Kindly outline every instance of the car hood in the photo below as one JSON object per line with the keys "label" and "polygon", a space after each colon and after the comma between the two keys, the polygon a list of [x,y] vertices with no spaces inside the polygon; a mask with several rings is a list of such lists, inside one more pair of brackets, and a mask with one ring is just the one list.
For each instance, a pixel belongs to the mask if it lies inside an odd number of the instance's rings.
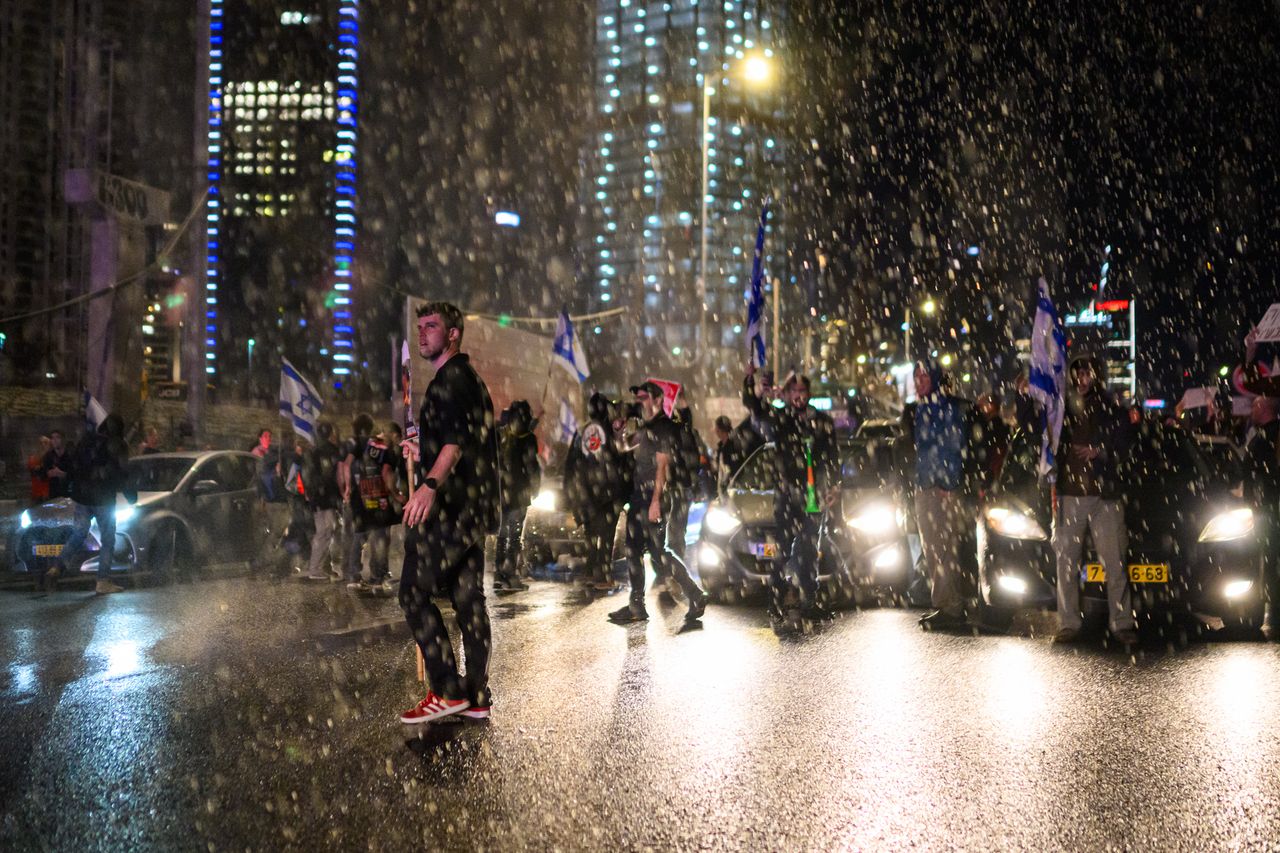
{"label": "car hood", "polygon": [[[34,526],[68,526],[74,524],[75,514],[75,503],[69,498],[59,498],[26,510]],[[138,495],[136,507],[140,509],[156,504],[171,496],[171,492],[143,492]],[[117,507],[129,506],[129,502],[120,496],[117,501]]]}
{"label": "car hood", "polygon": [[734,512],[743,524],[749,526],[774,523],[773,508],[773,502],[774,496],[772,491],[740,491],[734,490],[729,492],[727,499],[720,502],[722,506],[731,507]]}

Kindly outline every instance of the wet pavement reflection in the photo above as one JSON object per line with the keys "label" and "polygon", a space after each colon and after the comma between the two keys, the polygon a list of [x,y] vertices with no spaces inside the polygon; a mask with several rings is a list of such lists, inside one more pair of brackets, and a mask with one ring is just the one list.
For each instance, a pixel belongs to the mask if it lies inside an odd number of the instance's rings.
{"label": "wet pavement reflection", "polygon": [[7,849],[250,847],[859,849],[909,847],[1091,849],[1108,845],[1195,849],[1266,846],[1280,836],[1280,648],[1252,642],[1153,643],[1133,658],[1089,644],[1068,650],[1026,637],[924,634],[911,612],[889,609],[850,612],[811,634],[778,638],[755,606],[713,607],[697,632],[680,633],[683,609],[650,602],[651,621],[620,628],[604,620],[621,595],[583,596],[563,584],[539,582],[528,593],[492,598],[494,719],[405,728],[395,717],[420,697],[407,633],[395,630],[395,599],[357,599],[339,587],[239,578],[138,590],[101,600],[75,590],[44,596],[0,592],[0,708],[0,843]]}

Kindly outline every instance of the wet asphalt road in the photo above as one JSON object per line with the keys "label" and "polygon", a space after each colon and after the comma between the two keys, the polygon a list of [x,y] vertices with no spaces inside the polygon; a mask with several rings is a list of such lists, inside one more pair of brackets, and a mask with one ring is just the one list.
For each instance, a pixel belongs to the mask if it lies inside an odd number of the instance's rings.
{"label": "wet asphalt road", "polygon": [[759,608],[712,606],[702,631],[679,634],[680,612],[652,604],[648,625],[617,628],[603,618],[621,599],[582,600],[563,584],[538,583],[528,592],[490,601],[495,632],[495,719],[408,730],[395,717],[419,697],[408,638],[392,629],[343,632],[397,614],[393,601],[352,599],[342,589],[246,578],[197,582],[97,599],[85,592],[0,592],[0,849],[768,849],[1278,849],[1280,830],[1280,647],[1256,642],[1151,643],[1133,658],[1095,644],[1066,650],[1039,638],[926,635],[909,612],[890,609],[851,612],[813,635],[780,639],[764,626]]}

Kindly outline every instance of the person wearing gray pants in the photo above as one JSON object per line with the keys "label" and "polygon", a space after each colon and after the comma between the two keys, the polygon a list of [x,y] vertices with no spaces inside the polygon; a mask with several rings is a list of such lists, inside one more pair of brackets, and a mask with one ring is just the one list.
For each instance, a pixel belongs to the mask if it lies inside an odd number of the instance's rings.
{"label": "person wearing gray pants", "polygon": [[[1053,528],[1052,541],[1057,563],[1057,594],[1060,631],[1078,633],[1083,623],[1079,597],[1085,529],[1090,531],[1106,577],[1109,629],[1118,639],[1136,631],[1127,570],[1124,560],[1128,542],[1123,509],[1120,500],[1107,500],[1100,497],[1061,496]],[[1070,637],[1064,633],[1063,640]]]}
{"label": "person wearing gray pants", "polygon": [[1066,644],[1078,639],[1082,623],[1079,595],[1085,529],[1090,531],[1106,575],[1109,627],[1115,640],[1128,646],[1138,642],[1126,564],[1127,536],[1122,502],[1124,465],[1136,439],[1136,429],[1125,410],[1104,390],[1101,379],[1107,375],[1105,365],[1097,356],[1073,359],[1070,369],[1071,384],[1056,461],[1058,505],[1051,539],[1056,556],[1058,609],[1060,626],[1053,640]]}

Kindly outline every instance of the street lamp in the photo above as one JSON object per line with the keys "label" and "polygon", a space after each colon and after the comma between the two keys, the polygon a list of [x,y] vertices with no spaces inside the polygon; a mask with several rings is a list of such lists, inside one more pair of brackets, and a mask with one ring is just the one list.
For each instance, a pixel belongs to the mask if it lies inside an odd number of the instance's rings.
{"label": "street lamp", "polygon": [[[715,91],[708,74],[704,72],[702,92],[701,153],[701,189],[698,297],[701,305],[696,345],[697,360],[700,365],[704,365],[707,352],[708,318],[707,264],[709,225],[708,221],[710,124],[710,114],[711,98]],[[764,54],[751,54],[741,62],[740,71],[742,78],[749,85],[757,88],[769,85],[774,75],[774,62]],[[775,292],[775,326],[777,317]]]}

